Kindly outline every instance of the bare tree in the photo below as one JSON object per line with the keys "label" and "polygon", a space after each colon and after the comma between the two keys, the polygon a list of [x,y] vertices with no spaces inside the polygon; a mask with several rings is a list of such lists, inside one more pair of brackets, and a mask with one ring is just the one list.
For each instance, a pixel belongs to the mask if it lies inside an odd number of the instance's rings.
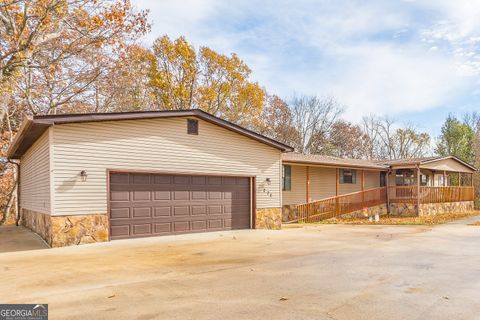
{"label": "bare tree", "polygon": [[326,143],[328,138],[328,134],[341,113],[343,109],[335,99],[331,97],[321,98],[314,96],[302,96],[300,97],[295,97],[292,102],[290,107],[292,114],[294,128],[298,131],[298,139],[294,142],[294,146],[299,153],[311,154],[322,153],[325,149]]}
{"label": "bare tree", "polygon": [[366,137],[367,157],[371,159],[387,159],[410,158],[423,157],[431,152],[430,147],[431,138],[428,133],[420,132],[412,125],[408,124],[403,127],[399,127],[393,119],[386,117],[382,118],[371,115],[363,119],[363,129]]}

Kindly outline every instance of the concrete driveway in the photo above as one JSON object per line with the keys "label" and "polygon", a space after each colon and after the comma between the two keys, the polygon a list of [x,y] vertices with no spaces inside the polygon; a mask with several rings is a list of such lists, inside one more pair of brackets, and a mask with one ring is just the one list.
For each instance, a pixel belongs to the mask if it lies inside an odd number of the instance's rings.
{"label": "concrete driveway", "polygon": [[333,319],[480,319],[480,227],[468,226],[463,222],[435,227],[413,226],[353,226],[327,225],[277,231],[256,230],[141,239],[45,250],[4,253],[0,254],[0,302],[5,303],[49,303],[50,319]]}
{"label": "concrete driveway", "polygon": [[[42,238],[28,229],[20,226],[18,227],[14,225],[2,225],[0,228],[0,253],[19,251],[34,250],[41,249],[45,249],[49,248]],[[1,255],[0,260],[1,262]]]}

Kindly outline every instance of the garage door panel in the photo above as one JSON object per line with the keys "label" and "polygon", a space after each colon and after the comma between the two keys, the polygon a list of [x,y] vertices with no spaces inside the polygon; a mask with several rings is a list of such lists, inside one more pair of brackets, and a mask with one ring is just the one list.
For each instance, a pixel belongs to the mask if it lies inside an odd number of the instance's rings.
{"label": "garage door panel", "polygon": [[148,224],[136,224],[132,225],[132,234],[136,236],[141,235],[148,235],[152,233],[152,231],[151,224],[147,223]]}
{"label": "garage door panel", "polygon": [[175,222],[174,223],[174,231],[177,232],[186,232],[190,231],[189,224],[190,224],[189,221],[177,221]]}
{"label": "garage door panel", "polygon": [[206,215],[207,213],[207,206],[205,205],[192,205],[191,208],[191,214],[194,215]]}
{"label": "garage door panel", "polygon": [[223,227],[223,223],[222,219],[211,219],[213,220],[208,220],[208,225],[209,229],[220,229],[220,231]]}
{"label": "garage door panel", "polygon": [[154,232],[157,234],[168,234],[172,233],[172,224],[170,223],[155,223],[154,226]]}
{"label": "garage door panel", "polygon": [[150,200],[151,198],[151,193],[148,189],[148,191],[136,191],[132,192],[133,194],[132,200],[135,201],[139,201]]}
{"label": "garage door panel", "polygon": [[110,214],[112,218],[117,219],[130,218],[130,208],[120,208],[116,209],[114,208],[112,209]]}
{"label": "garage door panel", "polygon": [[174,191],[174,195],[173,199],[176,200],[189,200],[190,198],[190,192],[188,191]]}
{"label": "garage door panel", "polygon": [[171,192],[169,191],[154,191],[154,195],[153,200],[159,201],[170,200],[171,200]]}
{"label": "garage door panel", "polygon": [[171,216],[172,214],[172,208],[169,206],[165,206],[167,207],[154,207],[154,216],[159,217],[164,217]]}
{"label": "garage door panel", "polygon": [[118,236],[118,237],[130,235],[129,230],[130,225],[120,225],[118,226],[111,226],[111,236],[113,237]]}
{"label": "garage door panel", "polygon": [[135,174],[130,177],[131,183],[134,184],[138,185],[138,184],[142,185],[143,184],[150,184],[150,175],[146,174]]}
{"label": "garage door panel", "polygon": [[191,224],[191,230],[194,231],[207,230],[207,221],[205,220],[201,220],[197,221],[192,221]]}
{"label": "garage door panel", "polygon": [[129,201],[130,199],[130,193],[127,191],[111,191],[111,201]]}
{"label": "garage door panel", "polygon": [[250,190],[249,178],[241,177],[197,176],[184,176],[149,174],[115,174],[110,175],[110,229],[111,239],[115,239],[194,232],[250,228]]}
{"label": "garage door panel", "polygon": [[141,217],[150,217],[152,216],[151,207],[144,208],[140,208],[134,207],[133,210],[133,216],[134,218]]}

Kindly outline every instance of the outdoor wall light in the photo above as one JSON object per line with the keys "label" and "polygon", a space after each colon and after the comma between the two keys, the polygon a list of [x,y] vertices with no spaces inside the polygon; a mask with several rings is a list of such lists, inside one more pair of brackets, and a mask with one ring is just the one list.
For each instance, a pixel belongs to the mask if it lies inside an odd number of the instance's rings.
{"label": "outdoor wall light", "polygon": [[81,180],[82,178],[82,182],[86,182],[87,180],[87,176],[88,176],[85,170],[83,170],[80,172]]}
{"label": "outdoor wall light", "polygon": [[265,180],[267,185],[271,185],[271,179],[270,178],[266,178]]}

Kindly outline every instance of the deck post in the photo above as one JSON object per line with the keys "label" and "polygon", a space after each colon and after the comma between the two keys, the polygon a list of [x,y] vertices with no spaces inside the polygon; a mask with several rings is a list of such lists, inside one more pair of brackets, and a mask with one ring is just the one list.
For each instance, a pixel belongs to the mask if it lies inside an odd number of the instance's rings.
{"label": "deck post", "polygon": [[309,203],[310,201],[310,179],[309,170],[309,166],[307,166],[306,169],[306,202]]}
{"label": "deck post", "polygon": [[421,215],[420,214],[420,177],[421,173],[419,165],[417,165],[417,199],[417,216]]}
{"label": "deck post", "polygon": [[362,208],[366,207],[365,206],[365,199],[364,190],[365,182],[364,184],[365,179],[364,172],[366,170],[361,170],[361,183],[362,199]]}
{"label": "deck post", "polygon": [[335,200],[335,214],[337,217],[339,210],[339,202],[338,198],[339,194],[339,168],[336,168],[336,196],[337,198]]}
{"label": "deck post", "polygon": [[390,215],[390,207],[389,186],[389,181],[390,169],[386,172],[385,177],[386,199],[387,209],[387,213],[389,217]]}

